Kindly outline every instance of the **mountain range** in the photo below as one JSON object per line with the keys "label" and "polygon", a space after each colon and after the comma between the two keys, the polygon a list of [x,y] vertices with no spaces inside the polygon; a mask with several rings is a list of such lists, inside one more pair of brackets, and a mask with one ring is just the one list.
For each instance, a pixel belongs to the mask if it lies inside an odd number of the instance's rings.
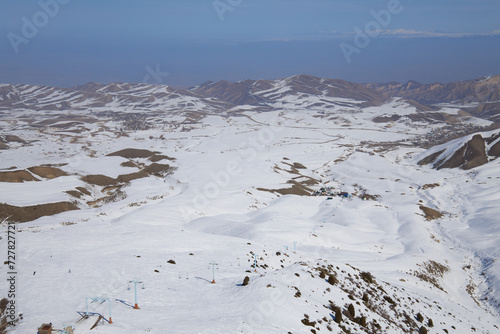
{"label": "mountain range", "polygon": [[[73,329],[75,333],[395,333],[497,333],[500,327],[500,206],[500,138],[498,101],[500,76],[446,84],[393,83],[361,84],[302,75],[282,79],[208,82],[188,88],[133,83],[89,84],[71,88],[0,84],[0,244],[7,246],[15,227],[16,262],[0,262],[0,275],[16,278],[15,320],[0,324],[11,334],[33,333],[43,323]],[[10,285],[4,278],[0,283],[0,318],[6,319]]]}
{"label": "mountain range", "polygon": [[464,112],[496,122],[500,121],[500,76],[495,76],[473,80],[444,84],[438,83],[426,84],[410,81],[405,84],[395,83],[373,84],[358,84],[336,79],[326,79],[305,75],[297,75],[285,79],[269,80],[247,80],[233,83],[225,81],[209,82],[186,89],[179,89],[167,86],[143,84],[115,83],[105,85],[96,83],[89,83],[85,85],[69,88],[61,88],[42,86],[4,84],[0,86],[0,109],[19,108],[38,110],[68,110],[122,105],[136,108],[160,108],[165,101],[174,102],[175,108],[189,108],[194,106],[210,110],[226,111],[236,106],[249,105],[263,110],[278,103],[287,103],[292,96],[295,103],[317,96],[315,103],[303,103],[303,107],[323,107],[327,108],[333,104],[341,104],[340,99],[349,99],[360,102],[360,106],[374,106],[383,104],[388,98],[397,97],[405,98],[423,111],[437,110],[445,104],[461,104]]}

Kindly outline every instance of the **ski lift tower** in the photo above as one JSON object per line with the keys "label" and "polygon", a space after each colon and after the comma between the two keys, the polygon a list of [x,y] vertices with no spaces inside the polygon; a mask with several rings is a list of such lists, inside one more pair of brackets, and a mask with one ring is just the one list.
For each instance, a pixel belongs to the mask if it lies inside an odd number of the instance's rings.
{"label": "ski lift tower", "polygon": [[107,301],[109,305],[109,319],[108,323],[111,324],[112,324],[111,313],[111,302],[109,298],[100,298],[94,297],[96,298],[91,298],[87,297],[86,300],[86,315],[90,315],[91,313],[89,312],[88,301],[91,300],[91,302],[95,302],[99,301],[103,303]]}
{"label": "ski lift tower", "polygon": [[[137,285],[140,284],[142,285],[142,289],[144,289],[144,283],[142,281],[132,280],[128,282],[130,284],[134,283],[135,298],[135,302],[134,309],[141,309],[138,306],[137,289]],[[128,290],[130,290],[130,287],[128,287]]]}
{"label": "ski lift tower", "polygon": [[212,260],[212,261],[208,264],[212,266],[213,278],[212,282],[210,283],[214,284],[216,283],[215,280],[215,269],[216,265],[218,270],[218,263],[216,263],[216,262]]}

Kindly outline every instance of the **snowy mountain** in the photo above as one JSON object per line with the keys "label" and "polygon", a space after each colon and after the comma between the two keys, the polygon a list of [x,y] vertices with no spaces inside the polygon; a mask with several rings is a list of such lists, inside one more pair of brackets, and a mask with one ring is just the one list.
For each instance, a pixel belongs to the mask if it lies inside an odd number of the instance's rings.
{"label": "snowy mountain", "polygon": [[439,104],[448,103],[463,104],[465,110],[473,115],[491,120],[496,122],[500,121],[500,75],[477,79],[443,84],[443,83],[422,84],[414,81],[410,81],[405,84],[397,83],[371,84],[364,85],[383,94],[388,97],[403,97],[417,101],[423,104]]}
{"label": "snowy mountain", "polygon": [[191,89],[200,95],[213,97],[236,105],[247,104],[264,105],[269,104],[289,102],[291,97],[295,102],[315,98],[314,106],[328,107],[332,105],[344,103],[349,103],[348,99],[354,100],[358,103],[362,101],[364,106],[369,106],[380,105],[385,99],[382,95],[377,92],[367,88],[362,85],[348,82],[341,80],[325,79],[307,75],[298,75],[287,78],[275,80],[247,80],[235,83],[224,81],[214,82],[216,83],[209,82],[197,87]]}
{"label": "snowy mountain", "polygon": [[473,80],[449,83],[441,83],[423,84],[414,81],[410,81],[404,84],[394,82],[390,83],[374,84],[366,84],[366,86],[388,95],[408,98],[413,99],[422,103],[432,103],[430,104],[457,102],[467,103],[474,102],[489,102],[500,101],[500,75],[485,77]]}
{"label": "snowy mountain", "polygon": [[465,170],[471,169],[485,164],[499,157],[500,157],[500,132],[497,130],[487,133],[480,133],[467,136],[442,145],[439,145],[429,150],[419,162],[420,165],[432,164],[434,168],[455,168],[459,167]]}
{"label": "snowy mountain", "polygon": [[[0,86],[0,200],[1,244],[6,254],[10,230],[15,222],[16,258],[0,265],[2,275],[15,278],[16,327],[8,326],[9,334],[34,333],[42,323],[52,323],[56,330],[72,326],[75,333],[498,333],[500,324],[500,227],[498,223],[500,190],[497,123],[463,112],[463,103],[426,106],[404,97],[388,97],[372,89],[340,81],[300,75],[285,79],[210,83],[184,90],[165,86],[120,83],[104,85],[94,83],[68,89],[23,85]],[[7,299],[11,288],[9,280],[1,279],[0,290]],[[475,163],[477,147],[481,163],[486,154],[487,164]],[[418,163],[430,156],[427,166]],[[461,154],[467,160],[451,159]]]}
{"label": "snowy mountain", "polygon": [[221,107],[220,102],[214,102],[209,99],[204,99],[186,90],[176,89],[166,86],[159,86],[144,84],[138,84],[116,83],[105,85],[90,83],[86,85],[68,89],[44,86],[18,85],[0,85],[0,110],[8,110],[13,108],[33,110],[86,111],[90,108],[108,108],[117,107],[142,111],[162,109],[166,106],[179,109],[216,109]]}

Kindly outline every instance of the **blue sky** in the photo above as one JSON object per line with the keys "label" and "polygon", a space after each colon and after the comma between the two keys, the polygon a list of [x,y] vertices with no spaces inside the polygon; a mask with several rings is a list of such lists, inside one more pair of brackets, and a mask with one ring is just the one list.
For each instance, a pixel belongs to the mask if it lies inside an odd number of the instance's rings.
{"label": "blue sky", "polygon": [[117,81],[158,83],[182,86],[196,85],[208,80],[235,80],[285,77],[302,73],[359,82],[376,82],[417,80],[423,82],[463,80],[500,73],[500,0],[214,0],[0,0],[0,82],[71,86],[93,81],[104,83]]}

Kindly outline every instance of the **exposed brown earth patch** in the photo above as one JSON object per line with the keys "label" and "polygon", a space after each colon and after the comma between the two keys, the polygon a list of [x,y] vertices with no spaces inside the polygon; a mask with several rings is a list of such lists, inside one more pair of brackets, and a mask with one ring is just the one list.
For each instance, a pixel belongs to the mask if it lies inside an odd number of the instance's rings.
{"label": "exposed brown earth patch", "polygon": [[78,207],[74,203],[70,202],[57,202],[55,203],[51,203],[28,206],[14,206],[2,203],[0,203],[0,219],[4,219],[8,218],[9,221],[18,222],[26,222],[34,220],[44,216],[49,216],[68,211],[73,210],[78,210]]}
{"label": "exposed brown earth patch", "polygon": [[111,194],[122,187],[123,186],[110,186],[108,187],[104,187],[102,190],[103,193],[106,193],[110,195]]}
{"label": "exposed brown earth patch", "polygon": [[0,135],[0,142],[7,143],[12,142],[25,143],[26,141],[20,137],[15,135]]}
{"label": "exposed brown earth patch", "polygon": [[108,154],[107,156],[119,156],[125,158],[131,159],[138,158],[146,158],[150,157],[159,153],[160,152],[154,152],[144,149],[140,149],[128,148],[126,149],[125,149]]}
{"label": "exposed brown earth patch", "polygon": [[87,175],[82,177],[81,180],[87,183],[100,186],[107,186],[114,185],[118,184],[118,180],[107,176],[98,174],[99,175]]}
{"label": "exposed brown earth patch", "polygon": [[[287,188],[272,189],[262,188],[257,188],[257,190],[269,192],[278,194],[283,195],[288,195],[290,194],[302,196],[311,196],[314,192],[314,190],[308,187],[310,186],[318,185],[322,182],[309,176],[301,174],[300,170],[304,170],[308,168],[300,163],[296,162],[292,163],[288,162],[290,159],[284,157],[280,164],[286,165],[281,167],[277,165],[274,166],[274,171],[278,173],[282,173],[280,171],[286,172],[290,174],[296,175],[285,183],[293,185]],[[287,165],[291,169],[285,169]]]}
{"label": "exposed brown earth patch", "polygon": [[120,186],[114,191],[109,191],[107,196],[105,196],[93,201],[88,201],[87,204],[92,207],[98,207],[107,203],[113,202],[124,198],[125,194],[120,190]]}
{"label": "exposed brown earth patch", "polygon": [[395,115],[387,116],[378,116],[372,119],[373,122],[377,123],[381,123],[394,122],[400,119],[402,117],[399,115],[393,114]]}
{"label": "exposed brown earth patch", "polygon": [[120,165],[120,166],[125,167],[138,167],[134,162],[129,160],[130,161],[122,162]]}
{"label": "exposed brown earth patch", "polygon": [[291,180],[287,182],[292,184],[292,187],[288,188],[275,189],[257,188],[257,190],[262,191],[270,192],[273,193],[277,193],[281,195],[290,195],[308,196],[312,194],[313,190],[295,181]]}
{"label": "exposed brown earth patch", "polygon": [[[300,176],[292,179],[296,181],[299,183],[304,186],[312,186],[320,184],[320,181],[317,180],[313,178],[306,176]],[[297,181],[301,178],[305,178],[305,180]]]}
{"label": "exposed brown earth patch", "polygon": [[294,168],[299,169],[307,169],[307,167],[306,167],[300,163],[296,162],[294,162],[293,165]]}
{"label": "exposed brown earth patch", "polygon": [[147,173],[143,171],[141,171],[137,172],[128,174],[119,175],[116,180],[119,182],[126,183],[136,179],[144,178],[149,176],[148,173]]}
{"label": "exposed brown earth patch", "polygon": [[150,175],[158,176],[160,177],[171,174],[171,173],[176,169],[167,164],[163,164],[153,163],[142,170]]}
{"label": "exposed brown earth patch", "polygon": [[86,195],[89,195],[90,197],[91,194],[86,188],[82,187],[76,187],[77,190]]}
{"label": "exposed brown earth patch", "polygon": [[418,207],[423,211],[424,215],[425,218],[430,221],[433,220],[443,217],[443,214],[440,212],[434,209],[421,205]]}
{"label": "exposed brown earth patch", "polygon": [[71,190],[69,191],[65,191],[65,192],[73,197],[80,199],[82,195],[82,193],[76,190]]}
{"label": "exposed brown earth patch", "polygon": [[440,284],[440,279],[443,278],[446,273],[449,272],[450,268],[446,266],[436,262],[432,260],[430,260],[419,265],[420,270],[412,272],[412,274],[420,279],[433,285],[441,290],[445,291]]}
{"label": "exposed brown earth patch", "polygon": [[41,181],[35,177],[30,173],[27,171],[23,170],[19,170],[17,171],[0,172],[0,182],[14,182],[19,183],[17,182],[34,181]]}
{"label": "exposed brown earth patch", "polygon": [[431,184],[425,184],[422,186],[422,190],[432,189],[433,188],[438,187],[441,185],[438,183],[433,183]]}
{"label": "exposed brown earth patch", "polygon": [[65,172],[57,168],[51,167],[31,167],[27,169],[32,173],[44,178],[53,179],[61,176],[65,176],[69,175]]}
{"label": "exposed brown earth patch", "polygon": [[154,155],[149,158],[149,161],[153,162],[157,162],[163,160],[168,160],[172,161],[176,159],[165,155]]}
{"label": "exposed brown earth patch", "polygon": [[147,177],[151,175],[159,177],[163,177],[172,173],[176,169],[167,164],[153,163],[140,171],[128,174],[124,174],[120,175],[116,178],[112,178],[104,175],[90,175],[84,176],[80,179],[87,183],[100,186],[104,186],[106,187],[119,185],[121,183],[126,183],[136,179],[143,178]]}

